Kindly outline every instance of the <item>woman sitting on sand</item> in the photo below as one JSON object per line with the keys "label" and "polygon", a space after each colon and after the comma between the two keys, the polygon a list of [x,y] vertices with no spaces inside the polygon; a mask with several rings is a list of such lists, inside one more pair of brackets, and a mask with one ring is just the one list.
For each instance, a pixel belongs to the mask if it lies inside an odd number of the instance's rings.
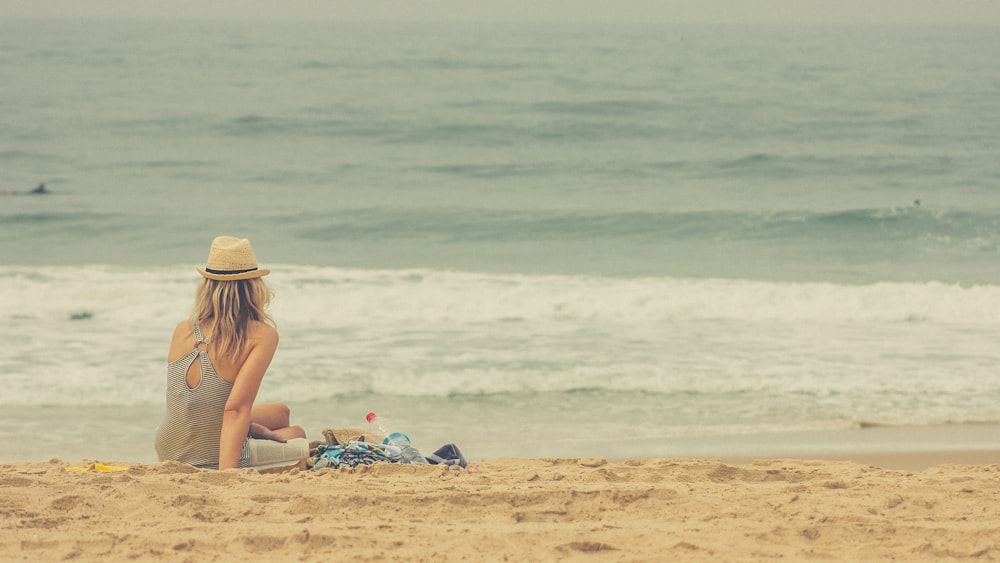
{"label": "woman sitting on sand", "polygon": [[174,460],[201,467],[223,469],[250,466],[250,438],[284,442],[293,438],[305,438],[302,427],[290,426],[288,406],[280,403],[253,405],[262,379],[274,355],[279,339],[272,319],[265,311],[273,294],[262,278],[270,270],[260,269],[249,241],[222,235],[213,240],[205,269],[197,268],[203,277],[197,289],[195,306],[191,318],[179,323],[174,332],[169,352],[166,411],[156,434],[155,446],[160,460]]}

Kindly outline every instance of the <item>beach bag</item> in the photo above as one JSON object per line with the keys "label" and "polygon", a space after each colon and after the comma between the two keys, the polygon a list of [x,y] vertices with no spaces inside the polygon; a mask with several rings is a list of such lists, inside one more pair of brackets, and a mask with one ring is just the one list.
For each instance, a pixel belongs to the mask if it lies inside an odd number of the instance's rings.
{"label": "beach bag", "polygon": [[429,464],[457,465],[465,469],[467,462],[458,447],[454,443],[450,443],[443,446],[430,455],[425,456]]}

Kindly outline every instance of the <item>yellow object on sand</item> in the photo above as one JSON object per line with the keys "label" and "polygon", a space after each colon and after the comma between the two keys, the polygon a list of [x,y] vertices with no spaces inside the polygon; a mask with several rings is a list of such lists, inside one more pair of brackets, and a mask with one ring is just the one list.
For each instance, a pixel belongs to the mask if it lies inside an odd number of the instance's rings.
{"label": "yellow object on sand", "polygon": [[89,471],[93,470],[106,472],[109,471],[118,471],[127,470],[127,467],[112,466],[106,465],[99,463],[93,463],[86,467],[66,467],[65,470],[68,471]]}

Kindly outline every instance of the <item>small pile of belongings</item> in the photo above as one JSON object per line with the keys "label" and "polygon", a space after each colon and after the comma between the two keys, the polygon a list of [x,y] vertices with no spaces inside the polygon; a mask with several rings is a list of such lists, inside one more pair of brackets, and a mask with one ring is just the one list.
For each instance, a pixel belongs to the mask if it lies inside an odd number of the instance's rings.
{"label": "small pile of belongings", "polygon": [[352,441],[347,444],[327,445],[321,444],[316,447],[317,454],[311,458],[309,463],[315,471],[326,467],[337,468],[342,466],[355,467],[359,465],[370,465],[377,462],[389,462],[396,463],[402,460],[402,452],[399,447],[363,441]]}

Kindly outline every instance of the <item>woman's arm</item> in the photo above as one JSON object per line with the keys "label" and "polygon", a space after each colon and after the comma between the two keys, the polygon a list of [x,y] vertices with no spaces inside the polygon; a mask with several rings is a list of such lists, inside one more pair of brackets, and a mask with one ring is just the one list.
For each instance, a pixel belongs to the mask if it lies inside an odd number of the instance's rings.
{"label": "woman's arm", "polygon": [[250,413],[263,377],[274,355],[278,342],[278,334],[273,328],[261,324],[254,338],[248,344],[251,348],[246,360],[239,369],[224,410],[220,444],[219,470],[238,467],[239,460],[250,425]]}

